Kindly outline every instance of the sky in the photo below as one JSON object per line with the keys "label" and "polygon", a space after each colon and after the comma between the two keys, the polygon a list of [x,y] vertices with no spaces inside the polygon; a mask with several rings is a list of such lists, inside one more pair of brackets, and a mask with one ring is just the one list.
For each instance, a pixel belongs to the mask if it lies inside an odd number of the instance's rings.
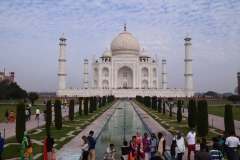
{"label": "sky", "polygon": [[192,42],[193,76],[194,92],[206,92],[210,90],[221,93],[228,92],[233,92],[237,85],[237,73],[240,69],[240,0],[234,0],[160,0],[90,0],[88,1],[82,0],[0,0],[0,71],[6,70],[7,73],[13,70],[15,73],[15,81],[24,89],[28,91],[56,91],[58,84],[58,68],[59,64],[58,60],[60,50],[59,39],[63,33],[67,39],[66,54],[67,60],[66,64],[67,70],[67,88],[83,88],[83,70],[85,57],[89,58],[89,79],[91,79],[91,61],[93,56],[100,57],[106,48],[110,48],[111,42],[117,35],[123,31],[125,21],[127,26],[127,31],[131,33],[139,42],[141,47],[145,49],[152,58],[157,55],[160,60],[159,67],[159,84],[161,85],[162,78],[161,73],[162,69],[161,60],[164,56],[167,61],[167,72],[168,88],[184,88],[184,62],[185,52],[184,39],[187,34],[192,38]]}

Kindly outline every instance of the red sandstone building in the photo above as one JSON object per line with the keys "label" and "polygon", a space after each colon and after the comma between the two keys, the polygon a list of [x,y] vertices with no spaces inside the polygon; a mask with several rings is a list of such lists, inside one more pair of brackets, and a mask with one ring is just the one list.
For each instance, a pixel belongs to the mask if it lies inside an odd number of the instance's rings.
{"label": "red sandstone building", "polygon": [[4,72],[0,72],[0,82],[7,79],[11,82],[10,83],[14,82],[14,73],[15,75],[14,71],[9,72],[9,73],[8,77],[5,73],[5,69],[4,68]]}
{"label": "red sandstone building", "polygon": [[238,83],[238,95],[240,95],[240,69],[237,73]]}

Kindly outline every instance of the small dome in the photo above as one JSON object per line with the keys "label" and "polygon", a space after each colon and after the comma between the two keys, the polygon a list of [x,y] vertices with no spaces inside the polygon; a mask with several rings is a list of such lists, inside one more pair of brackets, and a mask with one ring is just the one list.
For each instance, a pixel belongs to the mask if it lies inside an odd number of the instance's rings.
{"label": "small dome", "polygon": [[60,40],[66,40],[66,36],[65,38],[64,33],[60,38]]}
{"label": "small dome", "polygon": [[140,53],[140,57],[149,57],[148,54],[144,49],[143,47],[143,49]]}
{"label": "small dome", "polygon": [[111,57],[112,56],[111,52],[106,49],[107,50],[103,52],[102,57]]}

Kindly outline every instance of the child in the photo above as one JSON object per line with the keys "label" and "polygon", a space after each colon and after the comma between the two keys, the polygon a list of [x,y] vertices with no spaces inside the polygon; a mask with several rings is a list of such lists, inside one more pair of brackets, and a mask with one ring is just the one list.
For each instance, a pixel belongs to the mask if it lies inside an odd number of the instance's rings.
{"label": "child", "polygon": [[200,140],[197,140],[195,148],[196,154],[200,151]]}
{"label": "child", "polygon": [[171,154],[172,160],[176,160],[177,159],[178,149],[177,147],[176,140],[173,140],[171,146],[170,152]]}

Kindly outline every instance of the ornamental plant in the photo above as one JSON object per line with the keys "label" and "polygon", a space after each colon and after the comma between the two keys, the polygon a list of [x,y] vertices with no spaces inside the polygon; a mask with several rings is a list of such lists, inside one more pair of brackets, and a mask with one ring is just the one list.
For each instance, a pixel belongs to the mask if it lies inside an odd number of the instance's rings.
{"label": "ornamental plant", "polygon": [[69,111],[69,120],[72,122],[74,119],[74,100],[70,100]]}
{"label": "ornamental plant", "polygon": [[85,96],[84,103],[84,115],[88,115],[88,99],[90,98],[86,97]]}
{"label": "ornamental plant", "polygon": [[188,126],[191,128],[195,128],[197,124],[197,120],[196,116],[197,118],[197,114],[196,101],[194,99],[190,99],[192,100],[189,100],[188,113]]}
{"label": "ornamental plant", "polygon": [[235,128],[233,116],[232,109],[232,105],[228,104],[226,105],[225,106],[224,120],[225,130],[228,134],[229,133],[232,131],[236,132],[235,131]]}
{"label": "ornamental plant", "polygon": [[178,100],[177,107],[178,107],[177,112],[177,120],[179,124],[182,120],[182,116],[181,107],[181,100]]}
{"label": "ornamental plant", "polygon": [[46,113],[47,111],[46,118],[46,125],[45,123],[46,132],[50,132],[50,127],[52,123],[52,115],[51,104],[51,100],[48,100],[46,106]]}
{"label": "ornamental plant", "polygon": [[55,116],[55,127],[57,130],[61,130],[62,128],[62,117],[61,108],[61,104],[60,100],[55,100],[54,106]]}
{"label": "ornamental plant", "polygon": [[26,129],[26,121],[25,110],[25,106],[23,102],[21,102],[17,105],[16,112],[17,110],[16,115],[16,139],[18,143],[21,143],[23,138],[24,133]]}
{"label": "ornamental plant", "polygon": [[82,114],[82,103],[83,97],[80,97],[78,98],[79,102],[79,115],[81,118]]}
{"label": "ornamental plant", "polygon": [[199,136],[204,137],[208,134],[209,125],[208,124],[208,105],[206,100],[200,100],[199,102],[198,100],[198,104],[197,119],[198,119],[197,122],[197,131],[199,135]]}

